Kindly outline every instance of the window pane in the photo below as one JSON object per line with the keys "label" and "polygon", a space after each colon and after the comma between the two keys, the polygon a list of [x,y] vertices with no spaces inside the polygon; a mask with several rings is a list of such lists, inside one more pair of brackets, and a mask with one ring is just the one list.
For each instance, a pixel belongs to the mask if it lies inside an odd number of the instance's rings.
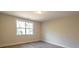
{"label": "window pane", "polygon": [[17,27],[21,28],[25,28],[25,22],[23,21],[18,21],[17,19]]}
{"label": "window pane", "polygon": [[26,29],[26,34],[33,34],[33,29]]}
{"label": "window pane", "polygon": [[17,35],[25,35],[25,29],[17,29]]}
{"label": "window pane", "polygon": [[26,22],[26,28],[33,28],[33,23]]}

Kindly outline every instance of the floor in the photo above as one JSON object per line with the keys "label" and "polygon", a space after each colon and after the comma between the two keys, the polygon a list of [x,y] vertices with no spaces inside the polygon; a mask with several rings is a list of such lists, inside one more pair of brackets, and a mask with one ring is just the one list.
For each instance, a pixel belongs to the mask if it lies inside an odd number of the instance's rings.
{"label": "floor", "polygon": [[41,41],[39,42],[28,43],[26,44],[18,45],[6,47],[4,48],[64,48],[56,45],[51,44]]}

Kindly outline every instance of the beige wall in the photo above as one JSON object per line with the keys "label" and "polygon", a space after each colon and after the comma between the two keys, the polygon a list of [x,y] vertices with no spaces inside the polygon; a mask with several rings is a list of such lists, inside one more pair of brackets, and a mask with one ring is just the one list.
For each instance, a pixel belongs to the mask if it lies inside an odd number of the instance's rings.
{"label": "beige wall", "polygon": [[41,28],[40,25],[41,27],[40,22],[38,22],[34,21],[34,35],[32,36],[17,36],[16,33],[16,22],[17,18],[15,17],[2,14],[0,14],[0,47],[5,46],[17,44],[24,43],[26,43],[34,41],[38,41],[42,38],[41,37],[40,33],[41,34],[40,32]]}
{"label": "beige wall", "polygon": [[79,47],[79,15],[75,15],[75,16],[64,17],[64,18],[54,20],[48,21],[43,23],[43,34],[44,38],[43,36],[44,41],[54,44],[55,44],[65,47]]}
{"label": "beige wall", "polygon": [[[1,39],[1,27],[0,29],[0,41]],[[0,28],[1,26],[1,20],[0,22]],[[1,41],[0,44],[1,46]]]}

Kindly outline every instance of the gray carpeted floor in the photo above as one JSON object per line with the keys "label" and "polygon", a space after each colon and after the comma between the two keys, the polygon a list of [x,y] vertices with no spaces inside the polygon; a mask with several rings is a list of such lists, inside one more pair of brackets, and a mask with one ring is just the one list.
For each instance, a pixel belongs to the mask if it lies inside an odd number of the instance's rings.
{"label": "gray carpeted floor", "polygon": [[64,48],[56,45],[55,45],[44,42],[40,41],[41,42],[36,42],[30,43],[19,45],[6,47],[4,48]]}

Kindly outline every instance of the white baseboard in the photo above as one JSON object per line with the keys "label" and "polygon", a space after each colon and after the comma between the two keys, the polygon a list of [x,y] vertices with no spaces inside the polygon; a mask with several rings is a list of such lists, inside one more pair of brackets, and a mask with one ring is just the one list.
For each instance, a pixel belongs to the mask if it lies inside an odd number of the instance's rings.
{"label": "white baseboard", "polygon": [[42,40],[45,42],[56,45],[66,48],[71,48],[69,47],[61,44],[54,42],[56,43],[46,40]]}
{"label": "white baseboard", "polygon": [[[36,41],[31,41],[29,42],[18,42],[6,44],[0,46],[0,47],[4,47],[16,45],[28,43],[34,42],[38,42]],[[39,41],[41,41],[40,39]]]}

